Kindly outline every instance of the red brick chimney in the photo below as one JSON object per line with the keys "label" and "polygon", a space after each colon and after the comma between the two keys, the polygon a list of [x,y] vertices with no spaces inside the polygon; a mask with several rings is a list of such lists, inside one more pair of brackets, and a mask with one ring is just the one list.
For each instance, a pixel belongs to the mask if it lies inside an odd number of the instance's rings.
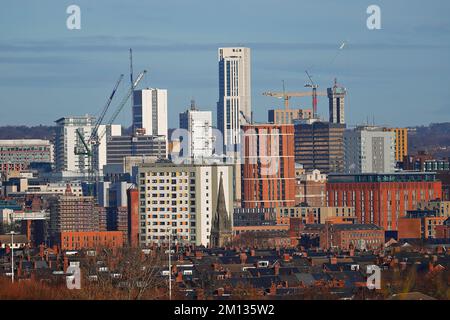
{"label": "red brick chimney", "polygon": [[330,257],[330,262],[332,265],[336,265],[337,263],[337,257],[333,256],[334,257]]}
{"label": "red brick chimney", "polygon": [[269,290],[269,295],[274,295],[276,294],[276,290],[277,288],[275,284],[275,283],[272,282],[271,286]]}
{"label": "red brick chimney", "polygon": [[65,254],[63,260],[63,268],[65,274],[66,272],[69,264],[68,262],[68,258]]}
{"label": "red brick chimney", "polygon": [[241,252],[240,257],[241,264],[245,264],[247,260],[247,256],[246,253],[242,253]]}
{"label": "red brick chimney", "polygon": [[196,251],[195,252],[195,257],[198,259],[202,259],[203,253],[202,255],[202,251],[198,250]]}
{"label": "red brick chimney", "polygon": [[43,260],[44,254],[44,246],[45,245],[41,244],[39,246],[39,254],[42,260]]}
{"label": "red brick chimney", "polygon": [[180,272],[178,272],[176,278],[176,282],[179,283],[183,281],[183,274],[180,270]]}
{"label": "red brick chimney", "polygon": [[274,269],[274,273],[277,277],[279,274],[279,272],[280,266],[278,262],[276,264],[275,262]]}
{"label": "red brick chimney", "polygon": [[17,277],[20,277],[22,274],[22,265],[23,261],[21,257],[17,270]]}
{"label": "red brick chimney", "polygon": [[203,300],[205,299],[204,294],[204,289],[202,288],[198,288],[196,289],[197,295],[197,300]]}

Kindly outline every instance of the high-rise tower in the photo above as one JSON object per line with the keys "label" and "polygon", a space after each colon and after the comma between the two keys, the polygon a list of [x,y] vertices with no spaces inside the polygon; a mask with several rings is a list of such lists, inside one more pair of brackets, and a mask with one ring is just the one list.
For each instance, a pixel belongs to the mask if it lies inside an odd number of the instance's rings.
{"label": "high-rise tower", "polygon": [[345,124],[345,111],[344,107],[345,103],[346,89],[342,87],[337,84],[337,80],[335,79],[333,87],[327,89],[328,99],[329,97],[329,122],[332,123]]}
{"label": "high-rise tower", "polygon": [[218,48],[219,79],[219,100],[217,104],[217,127],[223,133],[224,143],[228,151],[234,152],[240,143],[240,136],[239,134],[240,126],[248,123],[251,118],[251,83],[250,48],[240,47],[235,47],[231,48]]}

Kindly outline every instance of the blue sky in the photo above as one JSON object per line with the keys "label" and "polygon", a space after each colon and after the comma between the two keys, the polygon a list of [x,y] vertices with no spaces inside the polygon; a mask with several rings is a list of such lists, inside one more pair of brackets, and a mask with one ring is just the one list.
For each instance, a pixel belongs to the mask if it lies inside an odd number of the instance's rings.
{"label": "blue sky", "polygon": [[[218,95],[217,50],[219,46],[245,45],[252,49],[252,92],[254,117],[256,121],[267,121],[267,110],[276,106],[282,107],[282,101],[262,96],[263,91],[281,89],[281,81],[285,79],[287,90],[302,90],[306,80],[304,70],[308,69],[323,90],[336,78],[348,91],[346,111],[347,122],[352,125],[374,119],[380,125],[405,126],[450,121],[450,21],[448,17],[450,2],[446,0],[433,0],[426,2],[419,0],[317,0],[313,1],[293,0],[176,0],[154,1],[135,0],[119,1],[52,0],[28,1],[2,1],[0,12],[0,124],[50,125],[60,117],[69,115],[96,114],[103,106],[118,76],[122,73],[128,74],[128,47],[134,50],[135,73],[145,68],[150,71],[141,85],[169,89],[169,127],[178,126],[178,113],[184,111],[193,96],[202,110],[212,110],[215,118]],[[81,7],[81,30],[67,30],[66,25],[66,9],[71,3]],[[366,28],[367,6],[377,4],[381,9],[382,29],[370,31]],[[131,109],[126,107],[116,122],[129,127],[131,120]],[[291,101],[292,106],[310,107],[311,101],[307,98]],[[323,97],[319,102],[319,114],[328,117],[327,102]],[[112,106],[116,106],[126,89],[123,84]],[[337,50],[343,41],[349,44],[341,51]]]}

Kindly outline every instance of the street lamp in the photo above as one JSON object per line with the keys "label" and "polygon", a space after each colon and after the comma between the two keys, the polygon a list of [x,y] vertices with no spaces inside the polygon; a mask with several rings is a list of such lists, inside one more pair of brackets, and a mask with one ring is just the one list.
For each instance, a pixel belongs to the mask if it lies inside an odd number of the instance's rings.
{"label": "street lamp", "polygon": [[17,234],[13,231],[10,231],[9,233],[11,236],[11,280],[13,284],[14,282],[14,234]]}

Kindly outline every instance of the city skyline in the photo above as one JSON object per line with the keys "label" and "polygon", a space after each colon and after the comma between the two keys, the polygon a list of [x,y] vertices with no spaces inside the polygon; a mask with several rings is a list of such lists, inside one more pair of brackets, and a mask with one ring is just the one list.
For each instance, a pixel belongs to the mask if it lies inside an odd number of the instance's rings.
{"label": "city skyline", "polygon": [[[255,121],[267,122],[267,110],[275,107],[282,108],[282,101],[262,96],[262,92],[269,90],[280,91],[284,79],[288,90],[308,91],[303,86],[307,81],[304,70],[308,69],[321,89],[331,87],[334,77],[348,89],[347,110],[347,124],[354,125],[365,122],[367,118],[381,125],[405,126],[445,121],[440,115],[448,109],[448,94],[445,89],[450,67],[447,58],[450,48],[446,43],[450,28],[444,13],[450,5],[440,1],[424,8],[418,1],[379,2],[382,12],[382,29],[370,31],[366,27],[366,8],[370,3],[353,1],[339,5],[327,1],[316,4],[288,1],[278,4],[272,1],[262,1],[257,13],[252,10],[253,1],[237,4],[236,23],[226,27],[214,21],[222,18],[213,5],[201,1],[187,5],[182,2],[173,1],[179,8],[170,19],[165,13],[167,4],[157,3],[149,5],[134,1],[124,5],[114,1],[107,5],[78,1],[82,14],[81,30],[67,30],[65,9],[70,4],[45,1],[38,4],[28,2],[23,6],[8,3],[9,10],[1,11],[0,28],[3,33],[0,43],[3,72],[0,76],[0,105],[11,111],[1,117],[0,124],[51,125],[53,120],[66,115],[94,115],[99,112],[117,75],[128,72],[128,48],[134,48],[135,71],[148,68],[149,72],[140,87],[157,87],[168,89],[168,109],[170,114],[179,115],[193,96],[202,110],[212,110],[215,123],[218,95],[217,48],[240,45],[252,49],[252,105]],[[115,122],[127,126],[131,125],[131,110],[127,107]],[[293,99],[292,107],[311,108],[310,98]],[[327,119],[328,101],[322,97],[319,101],[319,116]],[[33,97],[33,104],[25,103],[15,97],[25,90]],[[274,5],[289,9],[283,14],[273,13]],[[11,30],[12,17],[21,17],[21,23]],[[169,117],[169,128],[177,127],[177,117]],[[201,22],[195,22],[199,12],[203,13]],[[249,27],[242,20],[247,17],[253,26]],[[338,50],[343,41],[347,46]],[[424,94],[412,95],[410,91]]]}

